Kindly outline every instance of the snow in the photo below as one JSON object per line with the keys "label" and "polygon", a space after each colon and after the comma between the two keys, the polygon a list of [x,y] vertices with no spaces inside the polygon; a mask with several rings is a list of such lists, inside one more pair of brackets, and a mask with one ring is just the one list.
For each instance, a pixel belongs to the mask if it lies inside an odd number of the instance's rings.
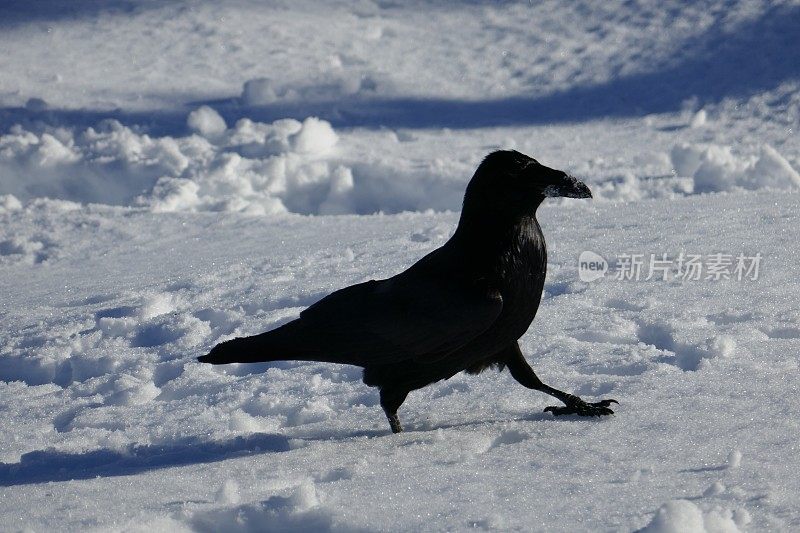
{"label": "snow", "polygon": [[737,468],[740,466],[742,458],[742,453],[738,450],[733,450],[729,453],[727,461],[729,468]]}
{"label": "snow", "polygon": [[[379,135],[381,148],[388,148],[388,154],[376,154],[378,160],[359,161],[361,144],[368,133],[361,130],[340,135],[329,122],[312,116],[300,121],[283,118],[267,124],[242,117],[230,129],[214,109],[205,105],[188,114],[187,121],[193,135],[154,137],[111,118],[83,131],[45,126],[40,134],[15,124],[0,140],[0,168],[5,172],[5,191],[23,200],[42,195],[76,201],[149,206],[155,211],[225,211],[267,214],[290,212],[305,214],[336,214],[458,209],[469,172],[479,159],[458,165],[460,176],[441,160],[410,164],[401,159],[400,149],[411,143],[424,146],[427,139],[403,142],[395,135]],[[610,161],[600,158],[563,165],[577,174],[588,174],[596,200],[634,200],[675,197],[707,192],[768,189],[800,190],[800,176],[788,159],[770,144],[748,145],[748,154],[736,154],[733,146],[701,142],[679,142],[664,151],[634,155],[630,161]],[[573,126],[562,130],[533,131],[533,138],[520,145],[509,139],[502,145],[532,151],[544,135],[561,144],[553,149],[557,160],[566,158],[578,128]],[[376,152],[374,145],[366,150],[369,156]],[[624,142],[633,142],[630,132]]]}
{"label": "snow", "polygon": [[736,533],[740,531],[739,526],[746,525],[746,520],[742,514],[737,524],[734,513],[727,510],[714,510],[704,513],[692,502],[685,500],[676,500],[665,503],[658,511],[652,522],[642,529],[642,533]]}
{"label": "snow", "polygon": [[700,128],[706,125],[707,119],[707,114],[705,110],[701,108],[692,118],[690,124],[690,128]]}
{"label": "snow", "polygon": [[0,213],[6,213],[22,209],[22,205],[20,201],[14,196],[10,194],[6,194],[4,195],[0,195]]}
{"label": "snow", "polygon": [[[408,433],[390,436],[374,390],[362,386],[358,369],[324,364],[281,363],[223,368],[200,365],[191,358],[218,340],[274,327],[339,285],[392,274],[446,239],[457,217],[446,213],[325,217],[188,214],[153,215],[142,209],[97,206],[63,210],[34,204],[4,219],[3,231],[13,234],[35,226],[50,243],[51,255],[35,268],[18,262],[7,264],[2,290],[7,296],[4,318],[8,332],[0,372],[7,425],[16,431],[3,433],[3,513],[33,527],[57,524],[75,528],[81,519],[49,514],[46,497],[61,501],[78,491],[86,505],[75,517],[92,517],[99,529],[169,519],[171,528],[226,528],[241,513],[253,527],[387,528],[516,527],[552,525],[545,511],[560,517],[555,529],[577,527],[635,529],[647,525],[664,502],[686,497],[705,514],[747,511],[760,525],[781,528],[792,515],[797,485],[792,435],[793,385],[782,377],[798,370],[793,352],[800,324],[795,307],[797,283],[784,249],[794,244],[795,206],[782,201],[783,193],[747,193],[735,204],[725,195],[626,203],[547,205],[540,214],[551,247],[550,272],[541,314],[521,344],[546,381],[591,398],[615,397],[623,403],[611,420],[555,419],[541,412],[552,400],[516,385],[508,374],[462,375],[412,394],[401,411]],[[762,276],[756,281],[721,280],[670,282],[616,280],[610,276],[588,283],[578,281],[576,260],[587,244],[606,258],[623,242],[632,250],[646,250],[657,240],[670,250],[693,247],[711,232],[720,250],[764,253]],[[310,482],[319,504],[308,506],[288,502]],[[756,226],[750,222],[767,208],[775,215]],[[719,481],[727,489],[711,495],[706,489]],[[140,510],[138,518],[120,514],[130,506]],[[238,484],[239,502],[232,495],[229,479]],[[20,506],[21,501],[42,501],[42,506]],[[123,483],[126,500],[114,500]],[[532,490],[531,479],[549,490]]]}
{"label": "snow", "polygon": [[[264,2],[4,2],[0,8],[0,85],[0,404],[0,530],[234,531],[307,530],[786,531],[797,529],[797,354],[800,344],[796,258],[800,175],[799,6],[750,0],[696,4],[532,3],[268,3]],[[614,417],[591,420],[542,413],[555,400],[517,385],[508,373],[462,374],[411,394],[399,413],[407,432],[392,436],[373,390],[355,367],[291,362],[213,367],[194,361],[218,341],[275,328],[338,287],[395,274],[447,240],[454,228],[466,183],[483,156],[497,148],[514,148],[587,181],[594,200],[549,200],[539,211],[550,254],[541,310],[520,346],[544,382],[590,399],[619,399]],[[694,254],[706,262],[731,260],[729,275],[680,276],[675,260]],[[761,257],[759,274],[738,279],[732,270],[738,256]],[[623,279],[616,274],[631,253],[646,260],[641,278]],[[647,276],[650,255],[672,261],[668,274]],[[582,276],[585,259],[604,265],[591,279]]]}
{"label": "snow", "polygon": [[205,137],[210,138],[218,137],[227,130],[227,126],[223,118],[211,107],[204,105],[188,114],[187,121],[188,127],[194,132]]}
{"label": "snow", "polygon": [[694,192],[728,191],[738,188],[754,189],[767,188],[790,190],[800,189],[800,175],[776,149],[767,144],[761,146],[758,156],[746,158],[738,157],[733,154],[731,146],[708,145],[708,146],[684,143],[672,147],[671,158],[676,174],[693,178]]}

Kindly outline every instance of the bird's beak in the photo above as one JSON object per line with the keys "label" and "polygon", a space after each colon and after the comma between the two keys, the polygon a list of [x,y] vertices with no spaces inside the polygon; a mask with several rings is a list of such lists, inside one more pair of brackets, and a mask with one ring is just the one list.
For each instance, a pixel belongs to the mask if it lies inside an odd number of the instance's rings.
{"label": "bird's beak", "polygon": [[574,177],[564,173],[560,180],[556,184],[551,184],[545,187],[544,193],[546,197],[590,198],[592,198],[592,193],[586,184],[578,180]]}

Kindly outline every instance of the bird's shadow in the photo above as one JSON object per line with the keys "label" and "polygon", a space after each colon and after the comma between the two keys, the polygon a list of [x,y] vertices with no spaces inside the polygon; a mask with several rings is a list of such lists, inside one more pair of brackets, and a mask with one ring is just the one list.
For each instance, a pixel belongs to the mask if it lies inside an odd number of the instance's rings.
{"label": "bird's shadow", "polygon": [[[195,437],[188,437],[167,443],[154,445],[133,445],[124,450],[99,449],[81,453],[71,453],[52,450],[38,450],[23,454],[18,463],[0,463],[0,487],[6,487],[47,482],[54,482],[131,475],[154,470],[194,464],[212,463],[234,458],[262,454],[286,452],[296,447],[290,444],[290,440],[305,441],[343,441],[351,439],[388,437],[394,435],[388,430],[375,430],[350,431],[337,436],[304,435],[288,436],[264,433],[256,433],[223,441],[205,441]],[[540,412],[522,416],[475,420],[456,423],[438,424],[434,427],[409,427],[404,434],[421,434],[443,429],[473,428],[511,422],[565,422],[587,419],[576,416],[566,416],[554,417],[548,413]]]}
{"label": "bird's shadow", "polygon": [[195,437],[180,439],[166,444],[133,446],[123,451],[102,449],[81,453],[70,453],[52,450],[35,451],[24,454],[18,463],[0,463],[0,486],[13,486],[45,482],[75,480],[138,474],[142,472],[177,466],[217,462],[232,458],[256,454],[285,452],[290,450],[289,437],[275,434],[257,433],[221,441],[203,441]]}

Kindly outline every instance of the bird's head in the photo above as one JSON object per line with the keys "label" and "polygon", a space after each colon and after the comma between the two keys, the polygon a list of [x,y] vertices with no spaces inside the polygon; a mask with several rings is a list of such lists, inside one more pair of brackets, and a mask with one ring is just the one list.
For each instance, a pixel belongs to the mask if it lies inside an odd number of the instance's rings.
{"label": "bird's head", "polygon": [[550,197],[591,198],[592,194],[588,187],[582,182],[562,171],[543,166],[533,158],[514,150],[504,150],[490,153],[479,166],[468,186],[464,200],[464,208],[481,206],[497,213],[504,213],[513,217],[533,214],[544,199]]}

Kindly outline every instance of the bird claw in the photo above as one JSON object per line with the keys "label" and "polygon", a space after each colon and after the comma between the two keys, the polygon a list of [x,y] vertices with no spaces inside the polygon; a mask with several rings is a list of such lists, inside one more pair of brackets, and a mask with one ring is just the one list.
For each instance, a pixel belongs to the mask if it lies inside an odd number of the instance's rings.
{"label": "bird claw", "polygon": [[551,412],[555,416],[574,414],[580,416],[596,416],[598,417],[606,415],[614,414],[613,410],[608,407],[613,403],[618,404],[618,400],[608,399],[593,403],[588,403],[573,395],[564,406],[549,406],[544,409],[544,412]]}

